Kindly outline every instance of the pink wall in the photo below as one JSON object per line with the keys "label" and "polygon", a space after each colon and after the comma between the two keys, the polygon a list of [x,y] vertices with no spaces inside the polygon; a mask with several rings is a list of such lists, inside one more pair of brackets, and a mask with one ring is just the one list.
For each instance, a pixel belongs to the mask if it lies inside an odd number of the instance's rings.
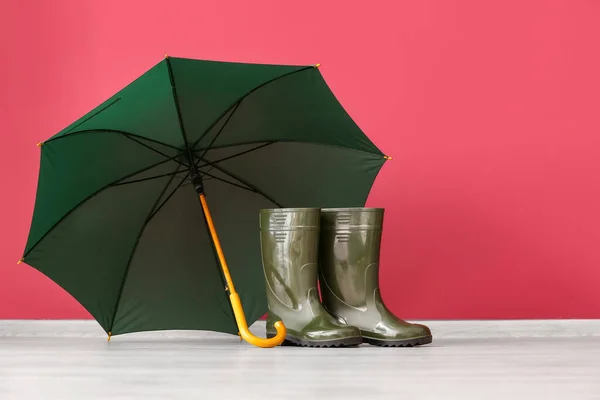
{"label": "pink wall", "polygon": [[407,318],[600,318],[600,51],[600,3],[592,0],[547,0],[490,2],[477,0],[301,1],[175,1],[61,0],[32,3],[19,0],[1,0],[0,9],[1,56],[0,159],[2,186],[0,217],[0,318],[85,318],[89,316],[71,297],[29,266],[17,265],[26,239],[35,193],[39,153],[35,144],[61,129],[161,59],[165,51],[175,56],[241,61],[287,63],[322,63],[322,72],[341,102],[377,145],[395,158],[383,168],[372,193],[369,205],[387,207],[382,266],[384,296],[392,309]]}

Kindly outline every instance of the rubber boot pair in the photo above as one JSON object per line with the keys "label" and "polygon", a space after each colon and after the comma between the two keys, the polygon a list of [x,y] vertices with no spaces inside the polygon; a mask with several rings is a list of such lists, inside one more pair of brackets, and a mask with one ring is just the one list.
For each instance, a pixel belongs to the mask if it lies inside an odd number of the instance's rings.
{"label": "rubber boot pair", "polygon": [[[268,304],[267,337],[275,337],[276,331],[273,325],[277,320],[282,320],[288,330],[284,344],[317,347],[331,347],[354,346],[364,343],[381,346],[412,346],[432,343],[431,331],[424,325],[408,323],[394,315],[385,305],[381,297],[379,287],[379,259],[384,209],[373,208],[324,209],[312,208],[296,209],[267,209],[260,212],[261,246]],[[321,290],[321,300],[319,296],[318,284]]]}

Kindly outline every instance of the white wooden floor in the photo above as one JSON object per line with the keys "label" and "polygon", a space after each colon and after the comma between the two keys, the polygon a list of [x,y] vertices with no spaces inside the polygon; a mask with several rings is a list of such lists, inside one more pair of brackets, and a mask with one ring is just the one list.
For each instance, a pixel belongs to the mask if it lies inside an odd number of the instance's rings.
{"label": "white wooden floor", "polygon": [[[214,399],[276,399],[280,400],[307,399],[411,399],[458,399],[462,400],[527,399],[600,400],[600,321],[556,321],[428,322],[434,332],[434,343],[425,347],[409,349],[376,348],[366,345],[352,349],[316,349],[283,347],[271,349],[260,349],[241,342],[235,337],[195,332],[146,333],[116,337],[109,343],[94,321],[0,321],[0,400],[45,400]],[[264,325],[258,324],[252,328],[257,334],[264,335]]]}

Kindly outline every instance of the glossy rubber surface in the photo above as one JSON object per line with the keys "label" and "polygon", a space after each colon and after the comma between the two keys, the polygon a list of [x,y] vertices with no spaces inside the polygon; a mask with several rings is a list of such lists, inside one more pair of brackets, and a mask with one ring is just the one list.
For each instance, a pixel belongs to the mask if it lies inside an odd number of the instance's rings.
{"label": "glossy rubber surface", "polygon": [[381,297],[379,286],[379,260],[384,212],[382,208],[345,208],[341,209],[324,209],[321,214],[320,257],[319,277],[323,304],[330,314],[349,325],[357,326],[361,331],[365,342],[376,345],[393,346],[411,346],[431,343],[432,339],[431,331],[427,326],[407,322],[392,313],[386,306]]}
{"label": "glossy rubber surface", "polygon": [[355,327],[342,325],[325,310],[320,302],[317,285],[318,279],[318,248],[320,221],[320,211],[316,207],[306,209],[275,209],[261,210],[260,219],[262,257],[266,286],[266,293],[269,312],[266,329],[268,338],[276,333],[272,323],[278,320],[282,320],[287,330],[286,342],[300,345],[321,346],[329,344],[344,345],[354,345],[362,343],[360,331]]}

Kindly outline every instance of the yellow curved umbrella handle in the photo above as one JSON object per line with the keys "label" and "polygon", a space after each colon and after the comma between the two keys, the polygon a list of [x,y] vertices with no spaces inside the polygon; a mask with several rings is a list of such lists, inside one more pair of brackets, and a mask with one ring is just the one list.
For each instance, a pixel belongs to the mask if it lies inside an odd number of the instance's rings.
{"label": "yellow curved umbrella handle", "polygon": [[271,338],[267,338],[267,339],[255,336],[248,328],[247,324],[240,299],[238,293],[231,293],[229,297],[231,302],[241,338],[247,342],[257,347],[268,348],[277,346],[281,344],[285,338],[286,334],[286,328],[282,321],[277,321],[274,325],[277,330],[277,335]]}
{"label": "yellow curved umbrella handle", "polygon": [[249,330],[239,295],[236,293],[228,268],[216,231],[208,205],[204,194],[202,192],[199,196],[210,232],[227,285],[226,290],[229,290],[230,294],[229,296],[241,338],[249,343],[258,347],[268,348],[277,346],[281,344],[285,338],[286,334],[286,328],[282,321],[277,321],[274,325],[277,331],[277,336],[270,338],[261,338],[256,336]]}

